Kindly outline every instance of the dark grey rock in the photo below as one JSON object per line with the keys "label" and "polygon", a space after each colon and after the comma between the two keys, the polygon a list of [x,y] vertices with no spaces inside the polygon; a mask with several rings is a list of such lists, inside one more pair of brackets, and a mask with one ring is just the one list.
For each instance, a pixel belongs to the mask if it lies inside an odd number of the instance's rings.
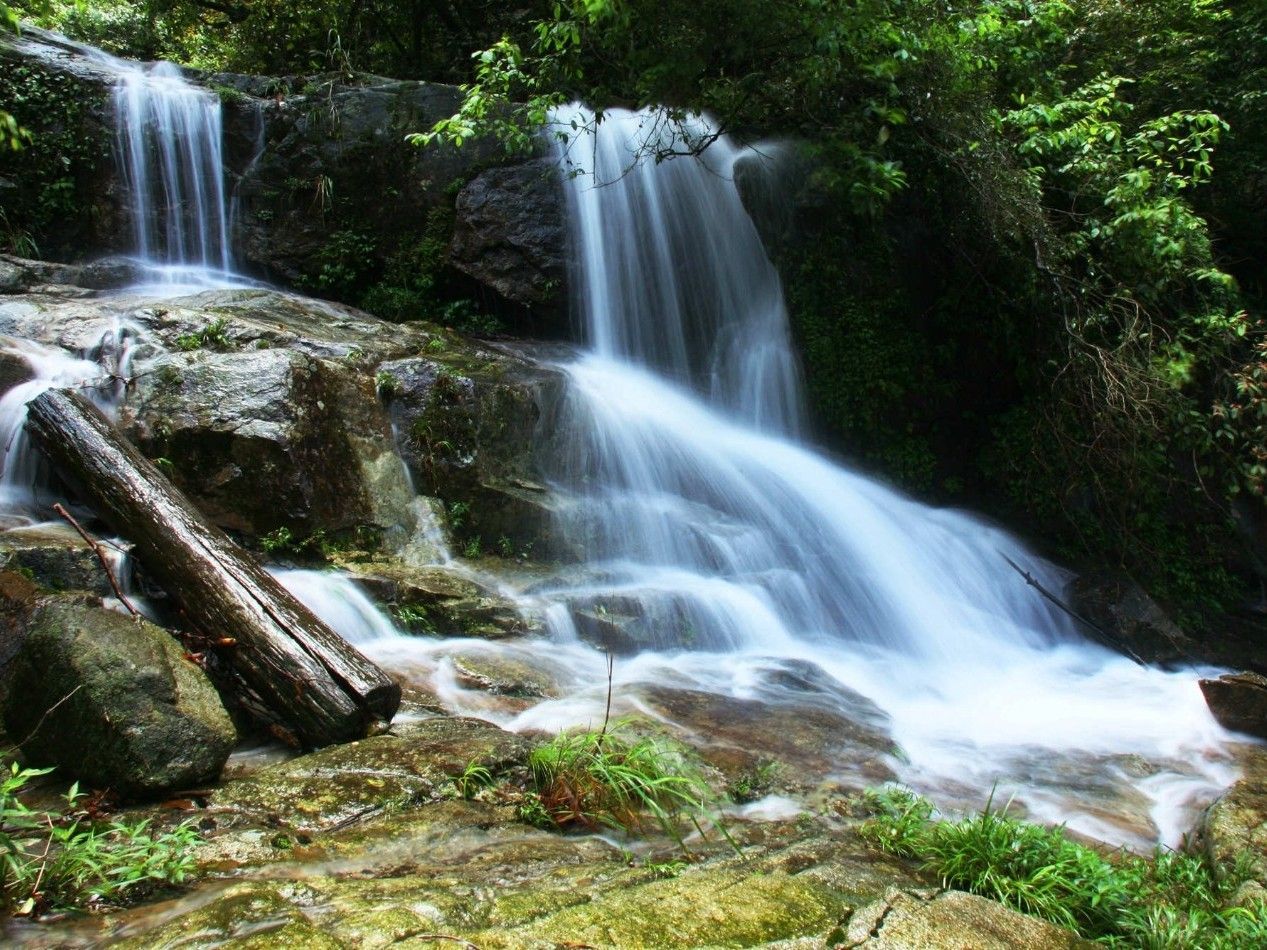
{"label": "dark grey rock", "polygon": [[449,256],[454,266],[515,304],[561,312],[566,278],[565,259],[565,235],[560,184],[554,163],[546,159],[519,165],[489,169],[477,175],[458,194],[455,205],[455,225]]}

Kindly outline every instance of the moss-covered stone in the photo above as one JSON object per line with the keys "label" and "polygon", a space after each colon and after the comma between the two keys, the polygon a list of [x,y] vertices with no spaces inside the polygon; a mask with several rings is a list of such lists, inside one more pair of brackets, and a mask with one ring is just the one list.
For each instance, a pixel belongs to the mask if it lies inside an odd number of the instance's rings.
{"label": "moss-covered stone", "polygon": [[831,945],[843,948],[866,948],[870,950],[946,950],[963,947],[978,950],[1087,950],[1097,945],[1079,937],[1072,932],[1036,918],[1023,915],[991,900],[958,891],[950,891],[934,896],[926,892],[915,894],[894,890],[883,899],[860,909],[851,916],[846,926],[831,936]]}
{"label": "moss-covered stone", "polygon": [[8,569],[24,572],[44,587],[54,590],[74,590],[91,592],[104,596],[112,595],[110,583],[99,561],[77,533],[69,525],[41,524],[14,528],[0,534],[0,558]]}
{"label": "moss-covered stone", "polygon": [[1224,795],[1209,806],[1203,820],[1201,829],[1207,854],[1215,868],[1230,869],[1243,853],[1249,856],[1252,876],[1261,884],[1267,884],[1267,752],[1257,746],[1244,746],[1241,756],[1242,775]]}
{"label": "moss-covered stone", "polygon": [[347,564],[348,568],[372,594],[392,612],[401,627],[419,634],[476,637],[493,639],[530,633],[540,629],[540,620],[524,615],[515,603],[491,589],[452,569],[443,567],[413,567],[397,562],[374,561]]}
{"label": "moss-covered stone", "polygon": [[497,552],[564,559],[577,556],[555,532],[553,513],[558,502],[542,482],[537,463],[539,427],[547,427],[563,384],[561,373],[500,350],[468,348],[454,352],[428,350],[426,356],[383,364],[379,370],[395,380],[390,408],[401,437],[401,450],[420,491],[440,497],[447,504],[451,526],[468,556]]}
{"label": "moss-covered stone", "polygon": [[236,732],[215,691],[201,670],[186,660],[181,646],[165,631],[143,621],[69,599],[39,601],[26,622],[20,645],[3,673],[7,684],[3,710],[5,728],[12,737],[30,737],[21,741],[22,755],[34,765],[56,765],[95,787],[108,787],[128,796],[150,796],[215,780],[236,741]]}
{"label": "moss-covered stone", "polygon": [[403,727],[400,735],[384,735],[326,749],[266,769],[222,787],[211,798],[211,809],[227,819],[250,823],[263,822],[282,829],[304,832],[324,830],[439,797],[452,779],[461,775],[470,763],[479,763],[495,774],[525,762],[529,747],[525,740],[482,720],[437,717]]}

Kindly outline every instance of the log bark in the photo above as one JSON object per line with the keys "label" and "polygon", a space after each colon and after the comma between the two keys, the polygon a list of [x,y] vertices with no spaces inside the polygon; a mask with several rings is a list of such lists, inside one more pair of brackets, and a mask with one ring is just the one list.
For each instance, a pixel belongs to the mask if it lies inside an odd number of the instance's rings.
{"label": "log bark", "polygon": [[27,429],[54,466],[111,528],[131,540],[144,567],[186,611],[187,618],[211,639],[230,637],[237,641],[224,659],[279,724],[311,748],[363,737],[376,721],[390,721],[400,703],[400,689],[387,675],[304,607],[226,534],[208,522],[186,497],[80,393],[51,389],[29,403]]}

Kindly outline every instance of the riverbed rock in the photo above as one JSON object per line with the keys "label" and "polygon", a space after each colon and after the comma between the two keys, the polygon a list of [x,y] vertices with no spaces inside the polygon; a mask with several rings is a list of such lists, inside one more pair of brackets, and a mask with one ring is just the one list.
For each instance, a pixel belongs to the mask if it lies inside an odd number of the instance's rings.
{"label": "riverbed rock", "polygon": [[1214,867],[1225,871],[1231,869],[1238,860],[1250,860],[1251,878],[1267,886],[1267,750],[1255,746],[1245,748],[1239,757],[1242,775],[1223,795],[1208,807],[1201,824],[1200,831],[1206,854]]}
{"label": "riverbed rock", "polygon": [[773,792],[806,793],[828,779],[857,789],[894,779],[891,758],[895,747],[886,730],[887,716],[868,700],[854,693],[847,704],[808,692],[798,697],[786,694],[745,699],[667,685],[639,687],[626,700],[661,717],[673,735],[721,773],[731,790],[746,798]]}
{"label": "riverbed rock", "polygon": [[947,891],[939,893],[901,891],[894,889],[882,899],[855,911],[841,931],[829,938],[833,947],[875,950],[932,950],[936,948],[971,948],[975,950],[1072,950],[1097,946],[1068,930],[1042,920],[1019,913],[991,900],[959,891]]}
{"label": "riverbed rock", "polygon": [[402,628],[418,634],[496,639],[538,632],[542,626],[540,618],[525,615],[515,603],[484,584],[454,569],[440,566],[413,567],[396,561],[350,562],[347,567],[371,596],[391,612]]}
{"label": "riverbed rock", "polygon": [[1216,679],[1200,679],[1199,685],[1212,712],[1219,723],[1228,729],[1267,739],[1267,677],[1253,672],[1242,672],[1231,674],[1225,674]]}
{"label": "riverbed rock", "polygon": [[443,789],[475,762],[497,775],[525,763],[529,747],[525,739],[478,719],[436,717],[396,728],[399,734],[377,736],[344,745],[331,747],[260,771],[219,788],[211,798],[211,811],[231,823],[259,824],[306,833],[338,827],[390,810],[416,805],[442,795]]}
{"label": "riverbed rock", "polygon": [[1183,663],[1199,653],[1199,647],[1165,613],[1160,606],[1138,585],[1121,577],[1090,574],[1075,578],[1069,590],[1073,607],[1097,626],[1117,649],[1146,663],[1164,665]]}
{"label": "riverbed rock", "polygon": [[127,797],[149,797],[177,789],[195,787],[216,780],[236,740],[236,732],[215,691],[201,670],[185,659],[182,647],[166,632],[144,621],[70,599],[51,599],[38,602],[24,623],[20,644],[4,670],[6,686],[3,709],[4,727],[11,737],[30,737],[19,742],[25,759],[35,765],[55,765],[93,787],[110,788]]}

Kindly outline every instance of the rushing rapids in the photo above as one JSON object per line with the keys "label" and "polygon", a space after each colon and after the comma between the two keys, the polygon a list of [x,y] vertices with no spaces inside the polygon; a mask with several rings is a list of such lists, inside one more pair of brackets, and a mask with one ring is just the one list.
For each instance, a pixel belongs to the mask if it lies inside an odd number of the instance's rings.
{"label": "rushing rapids", "polygon": [[[647,652],[617,674],[621,690],[668,677],[733,696],[752,695],[772,657],[812,661],[887,712],[899,775],[924,790],[980,804],[997,782],[1000,794],[1016,792],[1033,814],[1113,840],[1132,837],[1091,814],[1097,787],[1121,783],[1145,801],[1159,839],[1176,842],[1196,808],[1234,775],[1221,751],[1227,736],[1207,711],[1193,673],[1146,669],[1085,640],[1069,618],[1040,597],[1008,563],[1008,558],[1055,590],[1068,578],[1005,532],[961,512],[930,509],[827,459],[797,438],[801,400],[779,282],[733,182],[736,163],[762,158],[721,138],[699,157],[650,158],[674,149],[679,131],[659,113],[607,110],[601,122],[577,106],[557,116],[561,128],[583,128],[560,152],[575,254],[574,294],[588,353],[565,368],[572,381],[560,429],[570,450],[557,454],[552,475],[573,501],[562,514],[565,530],[584,544],[601,583],[550,591],[556,600],[618,596],[657,620],[659,653]],[[586,696],[539,704],[511,724],[558,726],[597,717],[603,690],[596,684]],[[599,677],[599,664],[575,644],[573,662]],[[685,129],[687,140],[711,134],[702,121]]]}

